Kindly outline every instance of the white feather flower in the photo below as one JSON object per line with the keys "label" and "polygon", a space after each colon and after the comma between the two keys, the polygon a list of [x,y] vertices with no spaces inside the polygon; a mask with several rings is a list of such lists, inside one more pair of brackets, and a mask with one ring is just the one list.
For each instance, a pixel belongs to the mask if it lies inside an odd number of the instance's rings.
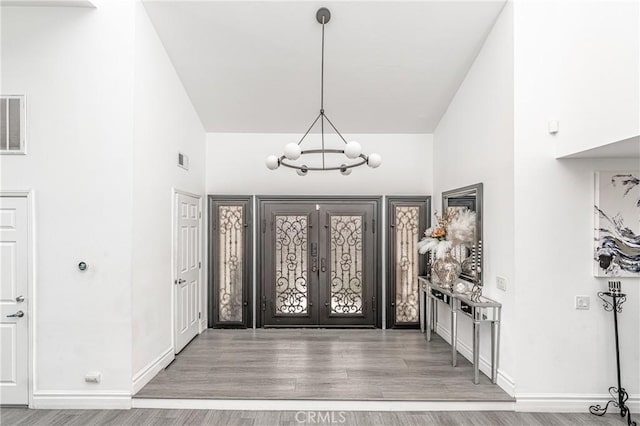
{"label": "white feather flower", "polygon": [[443,217],[439,217],[436,212],[437,226],[429,228],[424,233],[425,237],[418,242],[417,247],[420,254],[431,252],[436,259],[444,259],[454,246],[462,245],[465,246],[472,244],[475,238],[476,224],[476,213],[465,208],[465,209],[448,211]]}
{"label": "white feather flower", "polygon": [[435,250],[440,242],[440,241],[434,238],[428,237],[426,237],[417,243],[419,253],[422,254],[426,254],[424,253],[435,251]]}
{"label": "white feather flower", "polygon": [[466,246],[472,243],[475,239],[476,213],[468,209],[464,209],[457,213],[447,228],[447,239],[454,245],[461,245]]}

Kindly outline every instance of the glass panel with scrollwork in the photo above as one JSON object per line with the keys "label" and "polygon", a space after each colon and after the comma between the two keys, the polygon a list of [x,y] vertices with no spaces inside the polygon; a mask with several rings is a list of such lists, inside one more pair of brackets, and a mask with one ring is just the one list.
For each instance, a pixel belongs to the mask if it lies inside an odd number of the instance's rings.
{"label": "glass panel with scrollwork", "polygon": [[275,215],[275,269],[276,273],[275,292],[275,307],[276,315],[304,314],[308,312],[309,293],[307,274],[308,250],[308,217],[301,215]]}
{"label": "glass panel with scrollwork", "polygon": [[244,257],[243,253],[244,229],[244,206],[222,205],[218,209],[218,236],[219,246],[218,271],[219,275],[218,320],[222,322],[241,322],[243,318],[243,283]]}
{"label": "glass panel with scrollwork", "polygon": [[395,318],[396,323],[416,323],[419,319],[419,291],[417,278],[419,270],[419,254],[416,247],[419,237],[419,216],[420,208],[416,206],[396,206],[394,211],[395,249],[395,260],[396,264],[395,271],[396,275]]}
{"label": "glass panel with scrollwork", "polygon": [[363,310],[363,238],[362,225],[363,221],[361,216],[332,216],[330,220],[330,241],[331,297],[331,314],[361,314]]}

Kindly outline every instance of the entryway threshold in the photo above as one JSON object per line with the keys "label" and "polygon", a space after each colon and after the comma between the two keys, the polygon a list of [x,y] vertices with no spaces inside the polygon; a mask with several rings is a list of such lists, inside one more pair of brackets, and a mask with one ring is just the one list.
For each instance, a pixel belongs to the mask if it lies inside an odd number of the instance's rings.
{"label": "entryway threshold", "polygon": [[239,410],[262,411],[409,411],[413,412],[444,411],[515,411],[515,401],[416,401],[366,400],[289,400],[257,399],[174,399],[152,398],[133,398],[132,403],[132,408],[175,409]]}

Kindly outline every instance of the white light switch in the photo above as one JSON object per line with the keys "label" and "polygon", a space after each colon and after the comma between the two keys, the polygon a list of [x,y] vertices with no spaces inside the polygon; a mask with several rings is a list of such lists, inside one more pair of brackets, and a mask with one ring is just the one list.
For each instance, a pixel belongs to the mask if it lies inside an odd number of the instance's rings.
{"label": "white light switch", "polygon": [[497,276],[496,279],[496,284],[497,288],[503,291],[506,291],[506,287],[507,283],[506,282],[506,278],[499,276]]}
{"label": "white light switch", "polygon": [[101,375],[100,372],[90,372],[86,374],[85,378],[85,382],[90,383],[100,383],[101,379]]}
{"label": "white light switch", "polygon": [[548,124],[548,132],[551,134],[555,134],[559,132],[559,122],[557,121],[549,121]]}
{"label": "white light switch", "polygon": [[575,301],[575,309],[580,310],[589,310],[590,308],[590,297],[588,296],[576,296]]}

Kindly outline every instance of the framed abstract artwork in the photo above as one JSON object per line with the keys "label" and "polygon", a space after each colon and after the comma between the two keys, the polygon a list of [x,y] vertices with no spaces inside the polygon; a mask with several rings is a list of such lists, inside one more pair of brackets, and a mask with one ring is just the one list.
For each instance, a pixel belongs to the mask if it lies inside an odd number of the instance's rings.
{"label": "framed abstract artwork", "polygon": [[593,261],[595,277],[640,277],[640,171],[600,171],[595,173],[595,204],[594,213],[595,219],[594,254]]}

